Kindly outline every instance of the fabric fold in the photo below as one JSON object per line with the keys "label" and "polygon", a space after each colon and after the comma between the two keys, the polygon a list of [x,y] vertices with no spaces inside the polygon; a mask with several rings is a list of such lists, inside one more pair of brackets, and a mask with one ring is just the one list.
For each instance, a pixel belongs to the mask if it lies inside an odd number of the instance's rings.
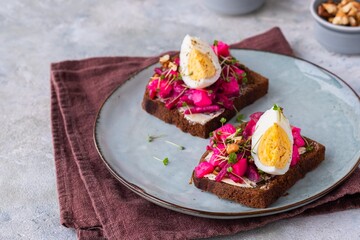
{"label": "fabric fold", "polygon": [[[291,217],[317,214],[360,207],[360,172],[358,168],[347,181],[322,198],[309,204],[291,211],[279,214],[263,217],[232,220],[218,220],[194,217],[169,210],[150,203],[129,190],[113,177],[107,169],[96,150],[93,134],[96,115],[105,99],[118,87],[125,82],[134,74],[158,61],[159,56],[153,57],[106,57],[56,63],[51,64],[51,117],[54,152],[61,224],[67,227],[76,228],[78,239],[178,239],[201,238],[233,234],[242,231],[253,229],[267,224],[274,221]],[[234,48],[248,48],[271,51],[282,54],[292,55],[292,50],[279,28],[274,28],[266,32],[233,45]]]}

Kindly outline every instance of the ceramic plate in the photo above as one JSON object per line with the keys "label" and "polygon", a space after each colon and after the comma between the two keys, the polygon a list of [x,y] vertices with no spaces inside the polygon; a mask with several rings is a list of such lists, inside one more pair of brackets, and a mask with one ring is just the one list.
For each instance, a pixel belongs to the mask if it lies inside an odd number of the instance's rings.
{"label": "ceramic plate", "polygon": [[[254,112],[267,110],[275,103],[281,105],[292,124],[302,128],[302,134],[326,145],[326,159],[317,169],[307,174],[305,178],[299,181],[289,190],[287,195],[280,198],[268,208],[264,209],[249,208],[229,201],[220,199],[215,195],[201,191],[189,183],[192,172],[204,151],[208,141],[182,132],[174,126],[165,123],[142,110],[141,105],[144,90],[149,78],[153,73],[153,66],[141,71],[124,84],[115,90],[105,102],[99,112],[94,132],[97,148],[107,167],[116,178],[131,190],[148,200],[164,207],[187,214],[212,218],[236,218],[262,216],[290,210],[311,202],[324,195],[347,178],[360,162],[360,104],[359,97],[339,78],[326,70],[306,61],[291,57],[267,52],[248,50],[232,50],[232,54],[250,68],[269,78],[270,82],[269,92],[266,96],[241,111],[246,117]],[[154,157],[161,159],[168,157],[170,163],[165,167],[162,162],[154,159]],[[155,136],[166,135],[148,143],[148,135]],[[164,141],[170,141],[185,147],[184,151]]]}

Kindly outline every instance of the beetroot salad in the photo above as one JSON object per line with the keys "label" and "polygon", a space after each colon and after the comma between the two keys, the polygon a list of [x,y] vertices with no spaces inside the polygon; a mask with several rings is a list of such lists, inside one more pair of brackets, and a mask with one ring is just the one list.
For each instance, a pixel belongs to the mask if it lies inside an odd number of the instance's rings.
{"label": "beetroot salad", "polygon": [[[238,126],[235,126],[229,123],[224,125],[211,133],[210,142],[206,149],[208,153],[204,161],[200,162],[195,168],[194,173],[197,178],[210,177],[211,174],[215,181],[219,182],[223,181],[229,183],[229,178],[233,184],[239,184],[245,187],[254,187],[266,183],[266,180],[271,179],[273,175],[265,173],[256,167],[252,154],[251,143],[256,124],[264,112],[257,112],[250,115],[250,119],[248,122],[244,122]],[[306,139],[301,136],[301,129],[293,126],[291,126],[291,132],[293,140],[291,167],[295,166],[298,162],[300,158],[300,154],[302,154],[313,149],[313,147],[306,142]]]}
{"label": "beetroot salad", "polygon": [[212,48],[218,58],[221,68],[221,73],[219,78],[214,84],[202,89],[191,89],[185,84],[180,73],[179,65],[180,61],[179,56],[170,57],[168,54],[160,58],[161,67],[154,68],[154,74],[147,86],[150,98],[154,100],[157,99],[163,102],[168,109],[175,109],[173,108],[183,109],[183,114],[192,114],[199,113],[210,114],[218,111],[222,109],[234,109],[233,100],[240,96],[241,87],[247,84],[246,72],[242,69],[237,59],[230,54],[228,45],[220,41],[214,41]]}

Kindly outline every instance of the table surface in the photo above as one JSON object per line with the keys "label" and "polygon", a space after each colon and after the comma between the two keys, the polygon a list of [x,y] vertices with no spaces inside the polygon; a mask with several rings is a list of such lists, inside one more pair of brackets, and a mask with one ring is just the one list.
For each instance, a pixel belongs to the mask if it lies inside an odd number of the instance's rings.
{"label": "table surface", "polygon": [[[349,56],[328,52],[313,38],[313,22],[309,10],[310,1],[291,0],[286,1],[268,0],[260,10],[245,16],[231,17],[218,15],[205,8],[203,1],[117,0],[105,0],[101,1],[89,0],[57,0],[39,1],[1,0],[0,16],[0,136],[0,239],[76,239],[75,232],[60,225],[50,123],[50,102],[49,75],[50,63],[70,59],[80,59],[98,56],[117,56],[121,55],[142,56],[156,55],[163,51],[179,49],[183,37],[187,34],[198,36],[208,41],[218,39],[230,43],[236,42],[246,37],[265,31],[274,26],[280,27],[293,48],[296,55],[324,67],[341,77],[359,94],[360,90],[360,56]],[[308,217],[300,217],[279,221],[258,229],[241,233],[227,238],[228,239],[360,239],[360,209]]]}

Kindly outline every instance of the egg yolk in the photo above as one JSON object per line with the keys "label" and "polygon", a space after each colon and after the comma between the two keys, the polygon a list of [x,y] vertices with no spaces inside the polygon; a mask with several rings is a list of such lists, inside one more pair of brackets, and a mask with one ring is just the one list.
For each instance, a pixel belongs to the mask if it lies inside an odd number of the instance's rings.
{"label": "egg yolk", "polygon": [[291,155],[291,147],[292,149],[291,143],[284,129],[275,122],[274,125],[267,129],[261,138],[259,143],[258,152],[258,156],[261,163],[267,166],[274,166],[279,169],[281,169],[285,167]]}
{"label": "egg yolk", "polygon": [[192,49],[190,52],[188,62],[188,70],[190,78],[194,80],[199,81],[200,79],[209,78],[214,76],[216,72],[216,70],[209,56],[201,52],[196,49]]}

